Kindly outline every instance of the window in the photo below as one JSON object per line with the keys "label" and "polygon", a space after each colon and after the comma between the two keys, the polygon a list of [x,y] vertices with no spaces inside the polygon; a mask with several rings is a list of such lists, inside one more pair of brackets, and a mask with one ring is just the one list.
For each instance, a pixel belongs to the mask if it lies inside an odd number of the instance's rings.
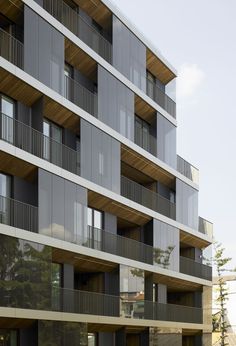
{"label": "window", "polygon": [[68,100],[73,101],[73,68],[70,64],[66,63],[65,64],[64,68],[65,84],[64,82],[65,88],[65,98],[70,99]]}
{"label": "window", "polygon": [[87,223],[88,221],[88,235],[89,247],[101,250],[102,233],[101,231],[103,227],[103,212],[93,209],[88,207],[88,212],[87,214],[88,218]]}
{"label": "window", "polygon": [[8,142],[13,143],[14,138],[13,136],[14,132],[13,131],[15,111],[15,105],[14,101],[10,98],[3,95],[1,95],[1,102],[0,106],[1,110],[1,139],[2,139]]}
{"label": "window", "polygon": [[62,128],[46,119],[44,119],[43,124],[43,132],[44,136],[43,145],[43,158],[49,161],[58,165],[62,164],[61,163],[62,157],[62,149],[61,145],[62,141]]}
{"label": "window", "polygon": [[144,149],[148,151],[150,151],[150,126],[147,122],[140,118],[136,115],[135,118],[135,143]]}

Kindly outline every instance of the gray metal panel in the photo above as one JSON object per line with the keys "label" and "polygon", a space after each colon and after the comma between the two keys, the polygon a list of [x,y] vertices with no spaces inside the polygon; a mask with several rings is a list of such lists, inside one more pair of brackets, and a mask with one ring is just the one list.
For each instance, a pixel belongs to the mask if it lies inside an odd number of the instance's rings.
{"label": "gray metal panel", "polygon": [[29,107],[18,101],[17,102],[17,112],[16,117],[19,121],[24,123],[25,124],[30,126],[31,124],[31,111],[30,107]]}
{"label": "gray metal panel", "polygon": [[32,106],[32,127],[37,130],[41,132],[43,132],[43,106],[44,108],[43,101],[43,95],[40,99],[35,102]]}
{"label": "gray metal panel", "polygon": [[96,183],[116,192],[120,193],[120,143],[115,140],[105,133],[92,125],[81,119],[81,176]]}
{"label": "gray metal panel", "polygon": [[50,84],[51,88],[56,91],[62,95],[64,95],[64,65],[65,61],[64,52],[64,36],[51,26],[51,47],[50,68],[50,73],[51,71],[50,80],[51,78]]}
{"label": "gray metal panel", "polygon": [[76,202],[74,220],[75,218],[75,228],[77,240],[78,242],[78,237],[82,237],[81,236],[85,238],[87,235],[87,229],[88,231],[87,222],[87,207],[88,203],[87,198],[87,189],[84,188],[78,185],[76,187]]}
{"label": "gray metal panel", "polygon": [[63,276],[62,274],[63,282],[63,286],[61,287],[69,289],[74,289],[74,269],[73,265],[69,264],[63,263],[62,268]]}
{"label": "gray metal panel", "polygon": [[158,250],[155,252],[156,256],[154,256],[154,265],[160,266],[170,270],[179,271],[179,244],[180,238],[178,229],[165,223],[155,219],[153,221],[153,247]]}
{"label": "gray metal panel", "polygon": [[120,142],[113,140],[112,141],[111,145],[112,149],[112,153],[111,170],[112,182],[112,191],[116,192],[116,193],[120,194],[120,184],[121,178],[120,180],[121,172],[121,155]]}
{"label": "gray metal panel", "polygon": [[63,239],[64,241],[64,218],[65,220],[64,213],[65,208],[64,187],[64,179],[59,177],[55,175],[52,175],[52,236],[59,239]]}
{"label": "gray metal panel", "polygon": [[112,346],[116,345],[114,343],[114,333],[110,332],[99,332],[98,335],[98,344],[101,345],[107,345]]}
{"label": "gray metal panel", "polygon": [[65,145],[75,150],[76,150],[76,134],[69,130],[70,129],[64,128],[63,131],[63,140],[65,141],[63,141]]}
{"label": "gray metal panel", "polygon": [[28,73],[34,77],[38,79],[39,73],[38,69],[39,61],[39,48],[38,25],[38,15],[34,12],[28,7],[24,5],[24,70]]}
{"label": "gray metal panel", "polygon": [[75,217],[74,212],[75,214],[75,209],[74,207],[76,203],[77,193],[75,184],[69,181],[65,180],[65,218],[64,222],[65,228],[65,240],[71,242],[76,241],[75,236],[76,232],[75,225]]}
{"label": "gray metal panel", "polygon": [[38,187],[39,191],[38,204],[39,208],[38,212],[39,216],[39,233],[42,234],[50,236],[52,235],[51,227],[52,223],[52,183],[51,174],[39,168],[38,177]]}
{"label": "gray metal panel", "polygon": [[176,220],[188,226],[197,230],[198,228],[198,191],[193,188],[187,184],[178,179],[176,179]]}
{"label": "gray metal panel", "polygon": [[38,17],[38,26],[39,48],[39,68],[38,73],[39,71],[38,77],[39,81],[40,81],[49,87],[50,87],[50,69],[51,47],[51,35],[52,27],[45,21],[40,17]]}
{"label": "gray metal panel", "polygon": [[91,180],[92,180],[92,127],[89,123],[82,119],[81,120],[80,122],[81,130],[80,138],[81,142],[81,161],[80,166],[81,164],[81,176],[86,179]]}
{"label": "gray metal panel", "polygon": [[13,179],[13,198],[24,203],[30,204],[31,205],[38,206],[38,189],[36,184],[30,182],[16,176],[14,176]]}
{"label": "gray metal panel", "polygon": [[134,93],[102,67],[99,64],[98,69],[98,117],[101,121],[105,123],[129,139],[134,140]]}
{"label": "gray metal panel", "polygon": [[114,215],[106,212],[104,214],[104,227],[105,231],[111,232],[112,233],[117,234],[117,216]]}
{"label": "gray metal panel", "polygon": [[167,286],[163,284],[160,284],[159,282],[158,287],[158,303],[161,303],[166,304],[167,302]]}
{"label": "gray metal panel", "polygon": [[161,160],[168,164],[172,167],[176,169],[177,165],[176,143],[176,127],[172,124],[165,118],[159,113],[157,111],[157,157]]}
{"label": "gray metal panel", "polygon": [[117,17],[113,15],[113,65],[123,74],[138,87],[146,93],[146,47]]}

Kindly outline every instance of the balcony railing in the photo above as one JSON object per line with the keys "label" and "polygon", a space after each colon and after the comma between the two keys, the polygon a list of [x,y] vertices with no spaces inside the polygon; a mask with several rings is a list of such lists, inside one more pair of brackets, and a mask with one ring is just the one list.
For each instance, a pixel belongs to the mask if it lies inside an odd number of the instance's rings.
{"label": "balcony railing", "polygon": [[199,217],[199,220],[198,231],[212,238],[213,236],[213,224],[209,221],[201,217]]}
{"label": "balcony railing", "polygon": [[38,208],[34,206],[18,201],[8,197],[0,196],[0,223],[3,224],[22,229],[32,232],[38,232]]}
{"label": "balcony railing", "polygon": [[68,147],[63,144],[56,141],[51,138],[44,135],[40,132],[23,123],[4,114],[0,112],[0,139],[5,141],[38,157],[48,161],[75,174],[79,175],[80,169],[80,157],[78,152]]}
{"label": "balcony railing", "polygon": [[48,12],[68,29],[77,36],[97,53],[102,57],[109,62],[113,61],[112,60],[112,46],[110,42],[103,36],[91,25],[83,18],[79,14],[78,12],[69,6],[62,0],[43,0],[43,8]]}
{"label": "balcony railing", "polygon": [[212,280],[212,267],[197,262],[191,259],[184,257],[180,257],[180,272],[184,274],[190,275],[201,278],[207,280]]}
{"label": "balcony railing", "polygon": [[127,300],[123,298],[121,301],[121,314],[125,317],[143,319],[154,320],[171,321],[176,322],[197,323],[201,324],[203,319],[203,310],[200,308],[191,307],[179,305],[169,304],[165,304],[143,300]]}
{"label": "balcony railing", "polygon": [[175,220],[176,216],[176,205],[169,200],[160,195],[131,180],[124,176],[121,176],[121,195],[129,199],[166,216]]}
{"label": "balcony railing", "polygon": [[49,311],[106,316],[119,317],[121,315],[128,318],[146,319],[178,322],[195,323],[202,323],[203,314],[203,310],[198,308],[169,304],[164,304],[148,301],[130,301],[120,297],[111,295],[92,292],[82,291],[63,288],[51,286],[44,283],[36,282],[38,283],[26,282],[25,283],[14,281],[14,287],[10,281],[5,281],[4,285],[0,285],[0,307],[6,307]]}
{"label": "balcony railing", "polygon": [[44,283],[37,282],[37,284],[31,282],[19,283],[14,281],[14,288],[10,283],[6,281],[4,286],[0,285],[0,306],[5,307],[51,311],[82,314],[87,314],[105,316],[119,316],[119,297],[110,295],[84,291],[75,290],[51,286]]}
{"label": "balcony railing", "polygon": [[22,43],[18,40],[5,31],[1,29],[0,30],[0,56],[1,56],[18,67],[22,69],[23,69],[24,65],[24,47]]}
{"label": "balcony railing", "polygon": [[162,90],[155,84],[150,80],[148,78],[146,79],[147,83],[147,95],[151,98],[159,105],[169,113],[172,117],[176,118],[176,103]]}
{"label": "balcony railing", "polygon": [[194,182],[194,183],[199,184],[199,170],[192,165],[188,162],[178,155],[177,156],[177,168],[178,172],[179,172]]}
{"label": "balcony railing", "polygon": [[64,97],[71,101],[72,102],[82,108],[89,113],[97,117],[98,107],[98,103],[97,94],[94,93],[90,91],[75,80],[65,75],[64,90]]}

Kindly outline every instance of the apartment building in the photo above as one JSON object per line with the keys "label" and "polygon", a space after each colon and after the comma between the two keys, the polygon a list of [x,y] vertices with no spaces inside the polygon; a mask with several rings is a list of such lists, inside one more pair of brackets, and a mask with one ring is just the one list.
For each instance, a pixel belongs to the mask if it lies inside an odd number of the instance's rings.
{"label": "apartment building", "polygon": [[212,271],[208,258],[212,240],[212,223],[198,216],[198,170],[176,153],[176,116],[175,87],[176,71],[160,53],[124,16],[110,0],[1,0],[0,6],[0,251],[0,346],[78,346],[120,346],[211,345],[211,289]]}

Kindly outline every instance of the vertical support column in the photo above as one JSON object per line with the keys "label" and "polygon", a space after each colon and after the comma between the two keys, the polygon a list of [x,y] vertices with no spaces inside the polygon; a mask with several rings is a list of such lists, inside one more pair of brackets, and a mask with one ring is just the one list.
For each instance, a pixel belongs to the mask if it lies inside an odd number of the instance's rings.
{"label": "vertical support column", "polygon": [[115,334],[115,345],[118,346],[126,346],[126,335],[125,328],[120,328],[122,329],[117,330]]}
{"label": "vertical support column", "polygon": [[145,302],[144,303],[144,313],[145,319],[153,319],[153,306],[154,308],[153,301],[153,274],[146,274],[145,272],[144,289],[144,298]]}
{"label": "vertical support column", "polygon": [[63,299],[63,311],[66,312],[75,312],[74,309],[74,269],[73,265],[68,264],[64,263],[62,266],[62,279],[63,295],[62,293]]}

